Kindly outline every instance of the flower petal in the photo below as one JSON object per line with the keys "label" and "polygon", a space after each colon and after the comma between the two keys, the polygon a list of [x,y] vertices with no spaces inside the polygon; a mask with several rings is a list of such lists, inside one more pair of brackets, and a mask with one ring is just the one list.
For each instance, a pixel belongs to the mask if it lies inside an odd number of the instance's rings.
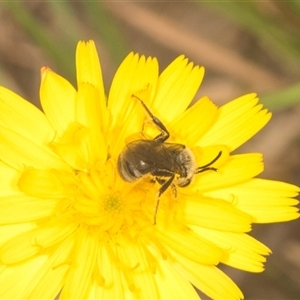
{"label": "flower petal", "polygon": [[65,278],[70,266],[68,262],[74,245],[74,242],[72,238],[67,238],[49,255],[47,255],[47,259],[32,279],[26,286],[26,290],[28,294],[27,299],[55,299],[59,293],[62,289],[64,285]]}
{"label": "flower petal", "polygon": [[43,113],[36,107],[21,97],[7,89],[3,87],[0,87],[0,126],[3,126],[25,137],[29,140],[36,143],[40,143],[45,145],[54,138],[54,131]]}
{"label": "flower petal", "polygon": [[264,223],[281,222],[295,219],[299,217],[298,209],[292,206],[298,205],[299,201],[290,197],[296,197],[300,189],[296,186],[282,182],[255,178],[241,183],[234,186],[226,187],[205,193],[205,195],[213,197],[220,197],[234,203],[237,208],[250,214],[253,218],[255,223]]}
{"label": "flower petal", "polygon": [[147,115],[144,109],[137,99],[133,95],[138,96],[142,92],[144,96],[142,100],[146,102],[152,97],[156,90],[158,75],[158,67],[157,60],[150,57],[146,59],[143,55],[140,57],[131,53],[124,60],[117,71],[113,80],[110,91],[108,101],[108,111],[111,115],[110,126],[113,130],[109,135],[114,137],[113,142],[110,141],[111,147],[111,156],[116,158],[124,146],[126,138],[131,135],[142,131],[142,125],[144,120]]}
{"label": "flower petal", "polygon": [[[209,191],[217,190],[223,187],[227,187],[249,179],[257,175],[263,171],[262,155],[258,153],[252,153],[246,154],[232,155],[224,165],[218,168],[218,172],[212,171],[207,171],[199,174],[195,176],[195,180],[191,185],[186,188],[186,191],[191,190],[201,193]],[[218,198],[223,198],[221,197],[215,197]]]}
{"label": "flower petal", "polygon": [[224,250],[225,255],[223,256],[221,262],[235,268],[251,272],[262,272],[264,269],[264,264],[266,260],[265,256],[269,255],[272,251],[270,249],[249,235],[231,232],[223,232],[216,230],[195,226],[191,226],[194,231],[198,234],[204,237],[208,240],[215,243],[219,247]]}
{"label": "flower petal", "polygon": [[84,230],[79,229],[76,235],[75,244],[75,250],[74,257],[71,264],[70,269],[65,280],[65,284],[62,291],[61,297],[67,299],[84,299],[88,295],[92,282],[92,277],[94,269],[95,264],[97,260],[98,251],[99,247],[99,239],[97,235],[90,234]]}
{"label": "flower petal", "polygon": [[211,243],[204,239],[200,236],[195,234],[191,231],[187,230],[180,230],[173,228],[168,228],[168,230],[157,230],[156,234],[158,238],[164,245],[168,249],[173,249],[188,258],[200,264],[218,264],[222,255],[223,255],[222,251],[212,243]]}
{"label": "flower petal", "polygon": [[63,161],[46,147],[40,144],[36,144],[32,141],[10,130],[0,126],[0,137],[1,141],[0,146],[0,156],[3,161],[13,168],[17,170],[22,170],[26,166],[33,166],[39,168],[49,168],[68,169],[67,165],[65,165]]}
{"label": "flower petal", "polygon": [[[21,264],[12,265],[6,268],[0,272],[0,283],[1,281],[0,298],[3,299],[29,299],[26,291],[31,282],[35,280],[36,275],[48,259],[48,255],[42,255],[44,256],[39,256],[25,262]],[[45,298],[45,294],[43,294],[43,298]]]}
{"label": "flower petal", "polygon": [[21,172],[18,171],[5,164],[1,161],[0,162],[0,183],[1,181],[0,197],[7,196],[15,195],[19,195],[21,193],[20,192],[17,185]]}
{"label": "flower petal", "polygon": [[[78,87],[83,83],[88,83],[92,85],[101,91],[103,98],[98,100],[103,101],[105,98],[103,83],[101,68],[99,58],[96,49],[94,41],[91,40],[87,42],[81,41],[78,42],[76,52],[76,61],[77,83]],[[105,100],[104,103],[105,105]]]}
{"label": "flower petal", "polygon": [[41,71],[42,75],[42,79],[40,89],[40,94],[41,104],[46,115],[53,128],[57,131],[59,136],[65,131],[68,126],[70,122],[74,122],[75,118],[75,103],[76,91],[72,85],[65,79],[57,74],[53,72],[48,68],[44,67]]}
{"label": "flower petal", "polygon": [[66,162],[69,166],[76,170],[85,170],[89,168],[88,161],[89,163],[89,157],[88,157],[91,143],[90,140],[91,136],[88,128],[77,122],[69,123],[69,126],[62,136],[55,141],[49,144],[49,146],[54,152],[60,156],[62,160]]}
{"label": "flower petal", "polygon": [[[151,299],[155,299],[159,298],[159,294],[156,287],[154,274],[152,273],[145,254],[144,246],[140,243],[134,244],[124,240],[124,244],[122,243],[114,249],[118,258],[121,263],[120,267],[123,272],[126,282],[124,291],[126,291],[126,285],[133,296],[134,299],[143,299],[147,298]],[[106,272],[103,268],[101,272]]]}
{"label": "flower petal", "polygon": [[100,63],[94,42],[90,40],[86,43],[82,41],[78,43],[76,53],[76,62],[77,80],[77,84],[79,91],[82,84],[86,84],[87,83],[94,87],[95,91],[95,98],[86,98],[86,101],[90,100],[96,102],[94,105],[98,116],[98,122],[97,127],[100,127],[102,131],[105,131],[107,127],[106,102],[106,98],[104,90],[101,68]]}
{"label": "flower petal", "polygon": [[167,260],[163,260],[162,258],[158,257],[158,263],[160,267],[159,271],[155,274],[156,278],[156,284],[160,295],[159,299],[168,299],[187,300],[185,299],[194,300],[200,300],[199,296],[196,291],[192,285],[187,279],[182,272],[175,270],[173,263]]}
{"label": "flower petal", "polygon": [[124,299],[125,295],[124,281],[121,270],[115,263],[111,256],[111,251],[108,251],[109,247],[104,244],[100,244],[95,267],[95,276],[96,282],[93,282],[90,293],[88,299]]}
{"label": "flower petal", "polygon": [[[63,198],[69,196],[69,190],[67,185],[66,187],[57,175],[54,170],[42,170],[31,168],[27,168],[22,174],[19,180],[18,185],[20,190],[29,195],[40,198]],[[42,202],[42,199],[39,200]]]}
{"label": "flower petal", "polygon": [[[158,74],[158,64],[156,59],[150,57],[146,59],[144,56],[139,57],[137,54],[130,53],[121,64],[114,77],[109,94],[108,109],[111,113],[113,117],[112,126],[121,121],[121,122],[132,116],[132,107],[136,105],[141,106],[139,102],[132,98],[132,95],[139,92],[144,89],[149,90],[149,98],[151,98],[156,89]],[[140,99],[146,102],[148,99]]]}
{"label": "flower petal", "polygon": [[200,139],[205,133],[214,121],[217,115],[217,106],[211,102],[211,100],[207,97],[203,97],[192,106],[185,111],[180,115],[173,121],[171,123],[169,127],[171,133],[171,139],[175,137],[175,141],[181,143],[186,140],[185,144],[194,146]]}
{"label": "flower petal", "polygon": [[41,199],[22,194],[18,194],[20,195],[15,195],[3,197],[0,197],[0,225],[7,224],[21,223],[26,222],[33,221],[44,218],[50,216],[53,212],[57,204],[57,201],[53,199]]}
{"label": "flower petal", "polygon": [[[194,66],[191,62],[189,63],[187,58],[182,55],[177,58],[163,71],[159,77],[157,93],[152,103],[150,102],[151,109],[156,116],[164,122],[169,123],[185,111],[195,95],[202,81],[204,74],[204,67]],[[163,114],[159,114],[156,112],[163,112]]]}
{"label": "flower petal", "polygon": [[232,152],[248,140],[267,124],[271,117],[271,114],[265,109],[262,110],[262,105],[257,105],[258,99],[255,94],[249,94],[238,98],[226,104],[219,109],[219,114],[215,121],[214,125],[210,129],[199,141],[197,145],[202,146],[207,146],[215,143],[227,145]]}
{"label": "flower petal", "polygon": [[19,235],[24,232],[31,230],[37,227],[36,223],[31,223],[18,223],[6,225],[1,225],[0,228],[0,246],[4,245],[6,242]]}
{"label": "flower petal", "polygon": [[0,253],[0,259],[1,263],[6,264],[14,264],[23,261],[36,255],[40,253],[45,249],[58,244],[72,234],[77,228],[77,224],[64,222],[58,219],[53,219],[43,225],[28,231],[22,233],[12,238],[2,245]]}
{"label": "flower petal", "polygon": [[107,158],[107,147],[106,142],[103,135],[103,131],[99,123],[105,114],[100,110],[104,110],[100,106],[99,96],[97,91],[94,86],[88,83],[82,83],[79,87],[77,98],[77,104],[76,115],[77,121],[87,127],[89,136],[88,142],[89,140],[88,149],[88,162],[91,166],[99,162],[105,162]]}
{"label": "flower petal", "polygon": [[188,224],[194,224],[198,226],[215,229],[222,231],[243,232],[247,232],[251,230],[252,217],[236,208],[234,205],[223,200],[212,198],[199,197],[190,195],[192,196],[182,196],[185,197],[179,201],[185,200],[184,208],[181,215],[177,217],[185,223]]}
{"label": "flower petal", "polygon": [[174,265],[191,283],[201,291],[213,299],[243,299],[243,294],[233,281],[228,277],[220,270],[216,267],[211,265],[207,265],[199,264],[172,250],[171,254],[175,261]]}
{"label": "flower petal", "polygon": [[9,240],[1,246],[0,251],[0,264],[13,264],[24,261],[29,258],[33,258],[40,251],[40,247],[36,243],[32,243],[31,237],[34,237],[33,232],[39,228],[29,231],[25,232]]}

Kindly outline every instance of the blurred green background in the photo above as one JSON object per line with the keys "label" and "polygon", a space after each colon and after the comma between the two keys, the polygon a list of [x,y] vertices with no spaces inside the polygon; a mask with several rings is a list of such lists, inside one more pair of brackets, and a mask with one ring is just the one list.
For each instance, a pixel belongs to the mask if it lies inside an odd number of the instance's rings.
{"label": "blurred green background", "polygon": [[[184,54],[197,64],[205,66],[206,74],[203,84],[196,98],[207,94],[216,104],[220,105],[245,93],[257,92],[265,106],[274,112],[272,121],[260,134],[244,146],[239,151],[264,152],[266,168],[263,177],[287,181],[300,185],[300,1],[229,2],[201,1],[146,1],[38,1],[32,2],[22,1],[0,2],[0,84],[13,90],[39,107],[40,68],[46,65],[75,84],[75,48],[78,40],[95,39],[102,66],[107,93],[115,70],[125,56],[131,51],[158,57],[162,69],[180,54]],[[243,290],[246,299],[300,299],[300,221],[295,221],[291,223],[259,226],[255,226],[253,234],[273,249],[273,254],[268,260],[265,273],[259,274],[252,274],[224,268]]]}

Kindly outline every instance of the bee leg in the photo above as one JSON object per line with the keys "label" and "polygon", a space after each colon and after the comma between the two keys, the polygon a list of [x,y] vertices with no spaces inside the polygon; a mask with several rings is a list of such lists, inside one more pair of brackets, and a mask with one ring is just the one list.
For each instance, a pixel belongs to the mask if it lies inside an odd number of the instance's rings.
{"label": "bee leg", "polygon": [[177,190],[176,185],[172,183],[171,185],[173,193],[175,198],[177,198]]}
{"label": "bee leg", "polygon": [[158,192],[157,201],[154,214],[154,225],[156,224],[156,220],[158,209],[160,202],[160,197],[167,189],[172,183],[175,177],[175,174],[172,174],[172,176],[162,184]]}
{"label": "bee leg", "polygon": [[162,142],[166,141],[169,137],[170,135],[167,129],[163,123],[156,117],[154,116],[150,110],[146,105],[141,99],[134,95],[131,95],[134,97],[141,102],[141,103],[148,114],[151,118],[153,122],[158,128],[161,132],[158,136],[153,139],[157,141],[164,143]]}

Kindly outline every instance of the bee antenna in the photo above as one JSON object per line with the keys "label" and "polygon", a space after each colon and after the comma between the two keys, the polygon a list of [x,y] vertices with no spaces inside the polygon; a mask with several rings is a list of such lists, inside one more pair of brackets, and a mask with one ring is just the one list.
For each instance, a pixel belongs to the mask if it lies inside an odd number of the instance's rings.
{"label": "bee antenna", "polygon": [[222,151],[220,151],[217,155],[212,161],[205,165],[201,166],[197,168],[195,173],[197,174],[208,170],[218,171],[219,170],[213,167],[209,167],[214,163],[221,157],[222,153]]}

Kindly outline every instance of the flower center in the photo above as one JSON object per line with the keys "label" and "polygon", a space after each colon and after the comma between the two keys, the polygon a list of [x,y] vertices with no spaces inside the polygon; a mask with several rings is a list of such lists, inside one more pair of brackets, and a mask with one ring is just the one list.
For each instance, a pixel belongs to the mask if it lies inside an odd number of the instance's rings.
{"label": "flower center", "polygon": [[53,198],[57,199],[56,213],[52,215],[64,217],[71,222],[83,225],[99,232],[107,231],[111,233],[125,232],[129,227],[131,231],[135,230],[138,232],[148,227],[153,225],[155,207],[157,199],[156,195],[157,191],[157,186],[149,178],[144,180],[132,183],[124,182],[116,173],[115,163],[111,160],[99,166],[92,167],[88,170],[76,170],[72,172],[56,170],[41,170],[29,168],[23,172],[18,184],[20,190],[29,195],[45,199]]}
{"label": "flower center", "polygon": [[[98,231],[110,233],[109,235],[121,233],[131,239],[138,235],[146,229],[154,225],[155,208],[157,203],[157,192],[158,184],[153,183],[149,178],[133,183],[124,182],[117,174],[111,175],[113,171],[110,166],[105,166],[101,172],[97,171],[86,173],[81,172],[77,174],[78,179],[78,190],[74,198],[73,207],[76,212],[76,217],[80,222],[92,227]],[[161,207],[170,212],[170,208],[166,208],[166,205],[170,206],[170,201],[166,200],[170,197],[166,197],[161,202]]]}

